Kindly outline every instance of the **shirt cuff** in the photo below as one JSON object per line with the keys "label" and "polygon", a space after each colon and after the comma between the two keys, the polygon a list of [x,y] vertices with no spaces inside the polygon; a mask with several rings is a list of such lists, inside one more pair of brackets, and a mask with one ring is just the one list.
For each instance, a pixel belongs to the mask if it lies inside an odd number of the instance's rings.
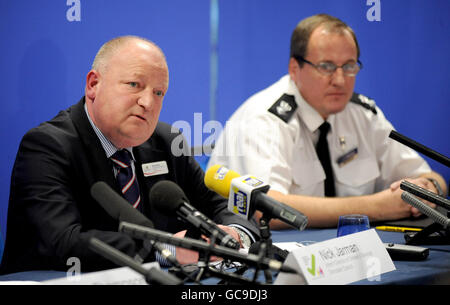
{"label": "shirt cuff", "polygon": [[[170,267],[173,265],[163,257],[159,251],[155,251],[155,260],[163,267]],[[163,247],[168,250],[172,253],[172,255],[176,257],[176,246],[169,244],[162,243]]]}
{"label": "shirt cuff", "polygon": [[227,226],[231,227],[235,227],[239,229],[249,236],[251,241],[252,241],[252,243],[256,241],[256,240],[250,231],[246,228],[238,224],[230,224]]}

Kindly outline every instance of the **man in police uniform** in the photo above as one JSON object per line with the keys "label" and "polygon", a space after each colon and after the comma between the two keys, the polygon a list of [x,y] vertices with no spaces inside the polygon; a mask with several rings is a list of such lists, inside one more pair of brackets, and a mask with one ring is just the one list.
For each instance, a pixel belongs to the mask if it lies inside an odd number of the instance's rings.
{"label": "man in police uniform", "polygon": [[[356,75],[362,66],[359,60],[359,47],[353,30],[340,20],[324,14],[310,17],[300,22],[292,34],[289,67],[289,73],[274,84],[249,98],[231,117],[217,142],[208,165],[221,164],[241,174],[252,174],[271,184],[270,196],[303,212],[309,219],[309,226],[320,227],[336,225],[339,215],[350,214],[367,214],[372,221],[391,220],[420,215],[419,211],[402,201],[401,196],[400,181],[406,178],[413,183],[437,193],[447,192],[443,177],[431,170],[427,163],[413,150],[392,140],[388,136],[393,127],[373,101],[364,96],[353,92]],[[271,228],[287,228],[284,223],[272,220]]]}

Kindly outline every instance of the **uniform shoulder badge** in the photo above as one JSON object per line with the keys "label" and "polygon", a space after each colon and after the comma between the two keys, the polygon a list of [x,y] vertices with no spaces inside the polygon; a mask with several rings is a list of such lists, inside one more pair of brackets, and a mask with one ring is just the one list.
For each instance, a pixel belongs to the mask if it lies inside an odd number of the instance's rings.
{"label": "uniform shoulder badge", "polygon": [[285,122],[288,123],[298,106],[297,105],[295,101],[295,97],[292,95],[284,94],[267,110]]}
{"label": "uniform shoulder badge", "polygon": [[350,100],[350,102],[352,102],[361,106],[362,106],[367,109],[372,111],[375,115],[377,114],[377,110],[376,109],[374,100],[368,97],[358,93],[354,92]]}

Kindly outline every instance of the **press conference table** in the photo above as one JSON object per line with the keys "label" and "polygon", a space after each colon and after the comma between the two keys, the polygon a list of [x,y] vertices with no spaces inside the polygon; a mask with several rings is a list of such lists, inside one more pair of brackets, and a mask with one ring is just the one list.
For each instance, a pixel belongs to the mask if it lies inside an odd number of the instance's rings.
{"label": "press conference table", "polygon": [[[383,274],[375,281],[364,280],[352,284],[361,285],[377,285],[408,284],[420,285],[427,284],[450,284],[450,245],[427,245],[422,247],[430,248],[428,259],[421,261],[394,261],[396,270]],[[308,229],[303,231],[290,230],[276,231],[272,231],[272,239],[274,243],[281,242],[318,242],[328,240],[336,237],[336,229]],[[30,271],[0,276],[0,281],[42,281],[66,276],[65,272],[51,271]],[[405,244],[403,233],[379,231],[377,232],[383,242],[390,243]]]}
{"label": "press conference table", "polygon": [[[361,280],[352,284],[365,285],[373,285],[412,284],[414,285],[443,283],[450,284],[450,245],[422,245],[430,250],[428,258],[422,261],[403,261],[393,260],[396,270],[381,275],[378,281]],[[336,237],[336,229],[308,229],[301,232],[292,230],[286,231],[272,231],[272,238],[274,242],[289,242],[293,241],[300,242],[310,241],[317,242],[328,240]],[[394,232],[389,232],[376,230],[382,242],[386,243],[405,244],[404,233]]]}

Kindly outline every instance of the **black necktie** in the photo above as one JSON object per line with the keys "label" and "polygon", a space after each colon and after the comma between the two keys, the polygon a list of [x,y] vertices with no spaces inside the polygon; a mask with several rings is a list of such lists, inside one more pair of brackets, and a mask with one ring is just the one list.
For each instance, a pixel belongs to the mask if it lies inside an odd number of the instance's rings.
{"label": "black necktie", "polygon": [[119,186],[125,199],[132,204],[134,208],[138,207],[141,200],[140,195],[138,182],[135,174],[132,169],[131,164],[131,156],[128,150],[123,149],[118,151],[110,157],[113,163],[117,170],[117,176],[116,178]]}
{"label": "black necktie", "polygon": [[326,138],[329,130],[330,130],[330,124],[326,121],[319,127],[320,133],[319,139],[316,146],[316,151],[319,159],[321,163],[326,175],[325,184],[325,197],[333,197],[336,195],[335,190],[334,180],[329,151],[328,143]]}

